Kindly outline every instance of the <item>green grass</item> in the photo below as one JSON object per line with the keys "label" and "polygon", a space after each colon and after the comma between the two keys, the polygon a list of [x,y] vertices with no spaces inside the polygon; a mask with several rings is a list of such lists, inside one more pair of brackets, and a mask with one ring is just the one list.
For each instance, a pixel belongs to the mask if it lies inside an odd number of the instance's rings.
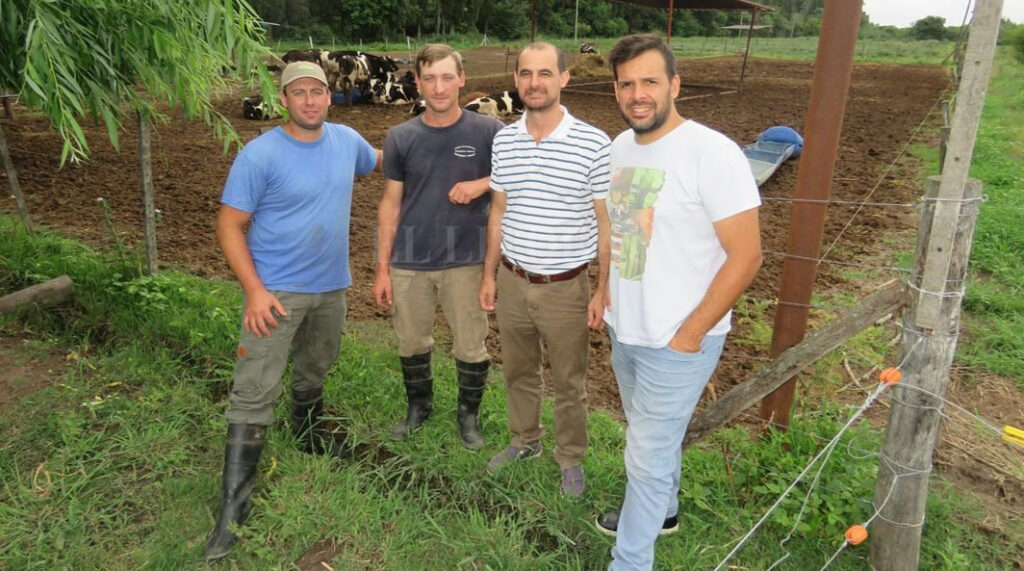
{"label": "green grass", "polygon": [[[52,339],[73,354],[64,381],[29,396],[0,417],[0,569],[206,569],[200,550],[215,518],[224,436],[223,417],[237,331],[239,295],[235,285],[169,272],[141,279],[119,262],[48,233],[29,238],[7,218],[0,218],[0,281],[5,291],[66,272],[77,282],[75,306],[51,312],[32,311],[0,321],[4,335],[29,330],[39,339]],[[484,403],[482,419],[489,446],[477,454],[461,447],[454,426],[455,384],[451,360],[438,356],[436,413],[409,443],[382,443],[387,430],[403,413],[400,378],[389,330],[380,324],[351,324],[340,360],[329,376],[326,401],[356,439],[379,451],[357,462],[339,463],[300,454],[286,428],[284,398],[261,463],[253,515],[242,530],[244,539],[222,568],[289,569],[317,541],[335,542],[339,553],[329,562],[334,569],[594,569],[606,566],[612,542],[592,529],[592,517],[617,506],[623,491],[623,427],[604,413],[591,414],[587,499],[578,502],[558,496],[558,469],[549,457],[489,475],[484,470],[487,459],[507,443],[504,395],[500,383],[492,384]],[[744,428],[725,429],[686,454],[680,503],[686,531],[658,543],[658,562],[665,568],[703,569],[715,566],[851,413],[836,404],[795,417],[794,430],[755,443]],[[846,526],[869,517],[876,461],[859,450],[877,450],[881,435],[864,425],[855,427],[830,463],[788,548],[790,568],[819,568],[839,543]],[[922,569],[1011,569],[1024,553],[1024,529],[1011,526],[1007,537],[992,542],[975,527],[985,513],[941,486],[932,491],[924,537]],[[732,563],[759,570],[786,553],[778,544],[794,524],[805,490],[801,486]],[[845,551],[832,569],[864,569],[867,547]],[[550,404],[544,405],[545,424],[552,426]]]}
{"label": "green grass", "polygon": [[988,198],[981,208],[971,256],[972,276],[965,304],[970,343],[961,344],[960,355],[967,363],[1016,378],[1020,387],[1024,389],[1024,243],[1024,195],[1021,191],[1024,186],[1024,65],[1004,50],[997,58],[984,109],[970,175],[983,181],[983,194]]}
{"label": "green grass", "polygon": [[[939,64],[953,49],[953,42],[859,39],[855,48],[854,61],[914,64]],[[816,54],[819,39],[815,37],[775,38],[760,38],[755,35],[751,43],[750,52],[752,56],[784,59],[813,60]],[[747,47],[745,34],[740,37],[733,36],[729,37],[707,38],[699,37],[673,38],[672,45],[678,57],[701,57],[738,54]]]}
{"label": "green grass", "polygon": [[[912,64],[938,64],[948,57],[954,48],[954,42],[860,39],[855,47],[855,61]],[[470,50],[481,46],[482,36],[461,34],[453,37],[432,37],[408,43],[404,41],[345,44],[328,39],[314,40],[313,47],[332,50],[355,49],[373,52],[417,50],[423,43],[432,42],[448,43],[457,50]],[[755,34],[751,46],[751,56],[758,57],[803,60],[814,60],[819,39],[814,37],[779,38],[759,37]],[[697,37],[673,38],[672,45],[678,58],[707,57],[735,55],[746,48],[746,36]],[[602,54],[607,53],[619,38],[580,38],[579,42],[567,38],[554,38],[538,37],[537,39],[551,42],[571,54],[577,52],[580,42],[586,41],[595,45]],[[270,43],[271,50],[280,54],[292,49],[309,49],[309,41],[276,41]],[[501,42],[491,38],[487,45],[517,49],[528,43],[527,39]]]}
{"label": "green grass", "polygon": [[[1001,49],[997,54],[972,160],[971,176],[983,182],[982,193],[986,198],[978,218],[973,241],[970,265],[970,278],[964,303],[963,321],[966,327],[966,336],[958,346],[958,357],[972,367],[990,371],[1014,378],[1024,391],[1024,236],[1024,193],[1020,192],[1024,185],[1024,64],[1013,59],[1008,50]],[[938,151],[934,148],[917,146],[911,148],[911,153],[924,160],[924,175],[938,174]]]}

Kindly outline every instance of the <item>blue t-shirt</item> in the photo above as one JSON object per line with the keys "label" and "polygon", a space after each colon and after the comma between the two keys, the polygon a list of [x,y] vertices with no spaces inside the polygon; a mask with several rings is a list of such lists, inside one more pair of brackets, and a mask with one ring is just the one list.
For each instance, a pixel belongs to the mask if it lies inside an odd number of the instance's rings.
{"label": "blue t-shirt", "polygon": [[303,293],[318,293],[350,287],[352,281],[349,266],[349,225],[354,176],[370,173],[376,165],[376,150],[354,130],[344,125],[325,123],[323,135],[316,142],[306,143],[297,140],[278,127],[248,143],[237,156],[229,173],[221,199],[224,204],[252,214],[247,243],[258,274],[266,289]]}

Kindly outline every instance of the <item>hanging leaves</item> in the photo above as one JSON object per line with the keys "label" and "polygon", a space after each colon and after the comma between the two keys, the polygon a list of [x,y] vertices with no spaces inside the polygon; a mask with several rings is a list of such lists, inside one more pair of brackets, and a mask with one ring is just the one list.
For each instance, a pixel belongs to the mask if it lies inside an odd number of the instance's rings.
{"label": "hanging leaves", "polygon": [[111,143],[117,148],[124,119],[139,114],[165,120],[153,107],[157,101],[181,108],[187,117],[202,118],[227,145],[238,139],[229,121],[212,106],[211,94],[224,91],[230,78],[258,84],[265,97],[272,99],[276,91],[272,79],[261,63],[260,56],[268,53],[258,16],[244,0],[102,0],[76,1],[30,0],[0,0],[0,45],[11,46],[11,52],[0,65],[0,86],[18,90],[24,103],[46,114],[64,141],[61,161],[86,159],[90,150],[79,121],[88,118],[104,122]]}

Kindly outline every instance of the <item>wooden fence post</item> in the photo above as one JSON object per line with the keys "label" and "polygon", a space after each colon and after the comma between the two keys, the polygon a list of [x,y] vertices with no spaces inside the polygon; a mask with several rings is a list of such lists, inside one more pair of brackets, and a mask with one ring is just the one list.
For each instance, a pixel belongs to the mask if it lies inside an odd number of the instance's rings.
{"label": "wooden fence post", "polygon": [[[879,513],[873,525],[870,551],[872,568],[878,571],[899,571],[917,568],[932,457],[941,418],[942,401],[947,391],[950,367],[954,358],[963,292],[965,287],[972,236],[980,204],[981,183],[975,179],[968,179],[960,217],[954,229],[955,240],[945,283],[949,287],[937,292],[922,290],[919,285],[928,247],[927,238],[931,226],[938,222],[935,213],[940,185],[938,177],[930,177],[924,212],[922,216],[914,275],[911,279],[911,297],[904,319],[903,344],[903,380],[891,389],[892,405],[884,444],[880,457],[874,504]],[[933,297],[941,299],[940,321],[934,331],[917,327],[918,312],[924,299]],[[907,387],[917,387],[936,396]]]}
{"label": "wooden fence post", "polygon": [[11,192],[15,199],[16,205],[19,215],[25,226],[28,234],[34,234],[34,229],[24,196],[21,190],[16,169],[11,158],[2,125],[0,125],[0,153],[7,176]]}
{"label": "wooden fence post", "polygon": [[157,271],[157,251],[155,206],[152,179],[151,142],[149,116],[141,111],[136,114],[138,118],[139,148],[139,157],[144,230],[146,250],[146,266],[148,275],[154,275]]}
{"label": "wooden fence post", "polygon": [[967,178],[991,69],[1003,0],[977,0],[956,97],[952,123],[941,177],[930,177],[919,233],[910,299],[904,322],[903,345],[903,381],[892,388],[892,405],[878,471],[874,501],[877,516],[870,547],[870,566],[879,571],[899,571],[918,568],[931,462],[940,426],[942,403],[948,388],[949,370],[954,357],[974,228],[981,201],[981,182]]}
{"label": "wooden fence post", "polygon": [[[957,91],[955,105],[935,211],[935,222],[931,225],[921,285],[926,291],[944,291],[943,283],[948,273],[948,263],[961,206],[961,202],[970,165],[991,69],[999,29],[1002,0],[980,0],[976,3],[964,59],[964,69]],[[926,329],[935,329],[938,322],[944,318],[940,313],[941,297],[927,296],[922,299],[917,315],[917,326]]]}

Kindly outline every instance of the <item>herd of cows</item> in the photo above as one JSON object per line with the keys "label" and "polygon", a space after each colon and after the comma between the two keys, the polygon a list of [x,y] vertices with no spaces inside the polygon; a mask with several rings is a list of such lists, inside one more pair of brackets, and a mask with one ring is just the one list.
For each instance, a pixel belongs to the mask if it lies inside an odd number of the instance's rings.
{"label": "herd of cows", "polygon": [[[425,108],[425,103],[419,96],[413,72],[408,70],[399,75],[400,61],[387,55],[381,56],[360,51],[332,51],[311,49],[289,51],[280,59],[286,64],[297,61],[306,61],[318,64],[324,70],[330,90],[337,95],[332,100],[347,104],[360,103],[402,105],[411,105],[410,114],[420,114]],[[460,99],[460,105],[468,110],[497,117],[505,117],[523,113],[523,106],[516,90],[508,90],[493,94],[472,93]],[[243,99],[243,117],[252,120],[265,120],[275,118],[272,108],[259,95]]]}

